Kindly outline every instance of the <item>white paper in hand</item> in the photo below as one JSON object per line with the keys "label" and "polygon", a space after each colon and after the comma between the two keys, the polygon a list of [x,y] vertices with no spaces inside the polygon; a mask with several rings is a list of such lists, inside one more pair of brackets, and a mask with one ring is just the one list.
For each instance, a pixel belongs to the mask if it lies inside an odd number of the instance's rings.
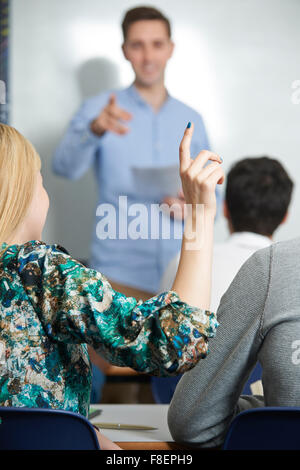
{"label": "white paper in hand", "polygon": [[166,196],[177,197],[181,187],[181,181],[179,173],[179,165],[169,165],[171,166],[157,167],[132,167],[133,182],[137,193],[142,197],[151,197],[160,199]]}

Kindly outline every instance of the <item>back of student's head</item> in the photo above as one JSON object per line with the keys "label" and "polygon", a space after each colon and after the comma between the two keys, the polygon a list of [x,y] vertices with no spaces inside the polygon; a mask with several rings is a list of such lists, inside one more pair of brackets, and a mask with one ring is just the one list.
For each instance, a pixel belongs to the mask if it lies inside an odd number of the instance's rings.
{"label": "back of student's head", "polygon": [[40,168],[41,164],[39,156],[29,141],[22,136],[17,130],[12,127],[0,123],[0,243],[7,242],[24,218],[28,209],[33,195],[37,172]]}
{"label": "back of student's head", "polygon": [[278,160],[265,156],[253,158],[246,158],[236,163],[231,169],[227,176],[226,193],[225,198],[233,231],[236,232],[248,231],[268,236],[271,236],[283,220],[287,212],[292,193],[293,183],[286,171]]}

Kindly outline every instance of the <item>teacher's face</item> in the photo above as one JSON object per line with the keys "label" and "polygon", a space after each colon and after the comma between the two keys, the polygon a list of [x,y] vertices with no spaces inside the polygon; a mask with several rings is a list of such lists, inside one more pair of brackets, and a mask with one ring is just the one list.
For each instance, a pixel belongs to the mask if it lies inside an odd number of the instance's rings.
{"label": "teacher's face", "polygon": [[136,76],[136,80],[143,86],[151,86],[164,80],[164,72],[167,62],[172,55],[174,47],[173,43],[169,37],[166,24],[160,20],[138,20],[129,27],[126,39],[123,45],[123,51],[126,59],[130,61]]}

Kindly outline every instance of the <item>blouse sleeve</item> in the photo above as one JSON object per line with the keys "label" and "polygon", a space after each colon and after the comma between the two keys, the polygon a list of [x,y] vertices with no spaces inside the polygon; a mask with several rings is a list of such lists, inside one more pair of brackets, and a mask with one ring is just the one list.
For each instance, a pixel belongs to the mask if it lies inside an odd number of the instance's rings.
{"label": "blouse sleeve", "polygon": [[39,318],[48,337],[56,342],[69,343],[87,343],[112,363],[119,366],[128,366],[138,371],[155,375],[167,376],[182,373],[191,368],[208,353],[208,338],[214,336],[218,324],[214,313],[190,306],[180,300],[177,294],[171,291],[163,293],[143,302],[114,291],[105,276],[95,270],[89,269],[73,259],[63,248],[56,245],[46,245],[41,242],[34,250],[25,245],[19,253],[18,268],[22,283],[28,297]]}

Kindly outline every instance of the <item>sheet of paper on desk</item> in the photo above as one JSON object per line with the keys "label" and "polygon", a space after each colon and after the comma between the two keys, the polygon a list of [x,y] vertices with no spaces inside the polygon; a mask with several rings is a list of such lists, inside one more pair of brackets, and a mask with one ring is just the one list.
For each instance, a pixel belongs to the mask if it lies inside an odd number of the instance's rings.
{"label": "sheet of paper on desk", "polygon": [[179,172],[179,165],[169,165],[171,166],[157,167],[150,167],[146,168],[142,167],[132,167],[132,172],[135,188],[138,192],[140,194],[144,196],[155,196],[159,197],[170,196],[176,197],[181,187],[181,182]]}
{"label": "sheet of paper on desk", "polygon": [[168,427],[167,417],[169,405],[151,404],[106,404],[92,405],[102,410],[101,418],[97,417],[90,421],[96,425],[100,422],[109,423],[125,423],[134,427],[146,425],[157,428],[153,430],[131,429],[130,430],[117,428],[103,430],[103,434],[113,441],[124,442],[171,442],[173,440]]}

